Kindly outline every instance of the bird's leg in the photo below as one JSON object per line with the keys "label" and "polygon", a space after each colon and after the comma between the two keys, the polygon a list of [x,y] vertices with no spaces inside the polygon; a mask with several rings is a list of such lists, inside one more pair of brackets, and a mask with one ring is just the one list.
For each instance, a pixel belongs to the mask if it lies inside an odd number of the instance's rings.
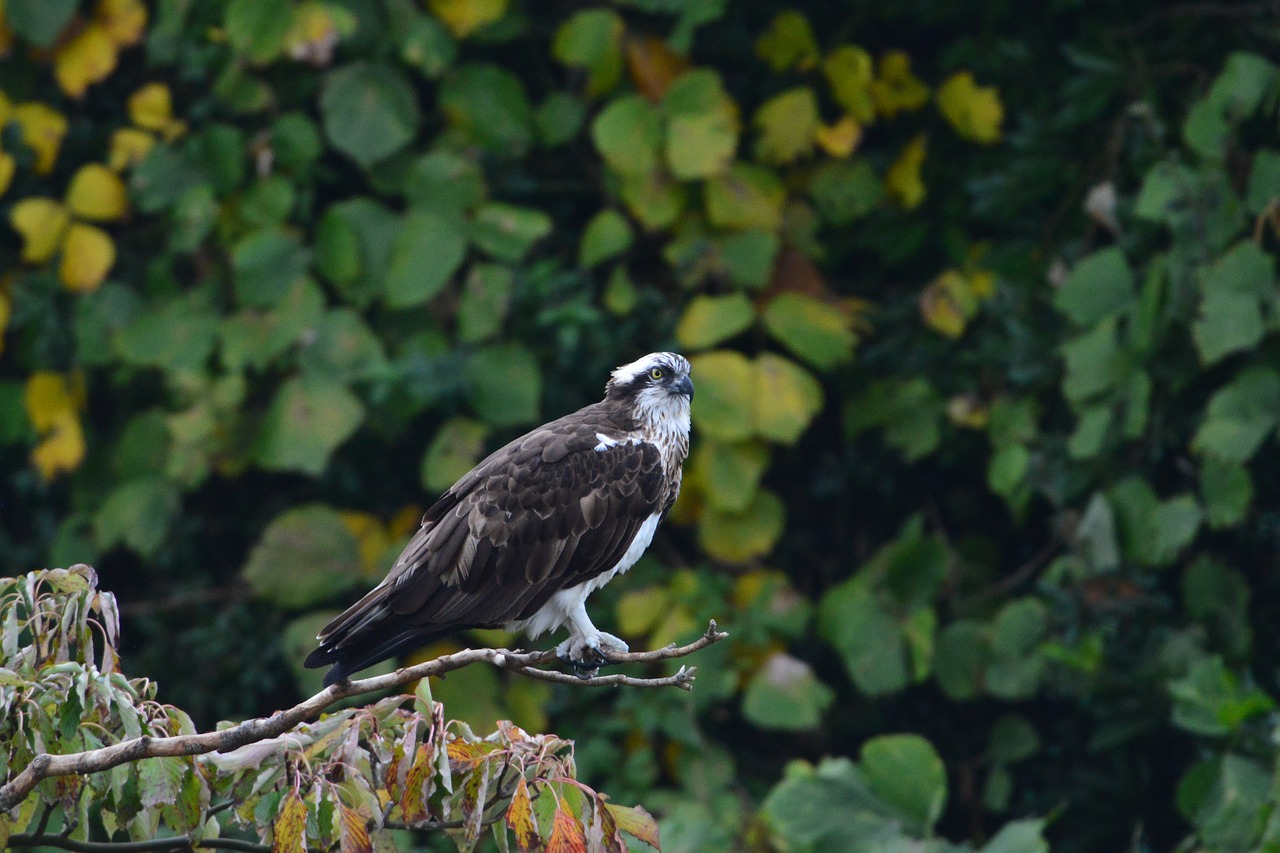
{"label": "bird's leg", "polygon": [[567,613],[570,636],[556,647],[556,653],[560,660],[571,666],[579,677],[592,678],[598,671],[599,666],[609,662],[611,653],[624,653],[630,650],[628,644],[616,636],[598,630],[591,621],[586,611],[584,601],[580,601]]}

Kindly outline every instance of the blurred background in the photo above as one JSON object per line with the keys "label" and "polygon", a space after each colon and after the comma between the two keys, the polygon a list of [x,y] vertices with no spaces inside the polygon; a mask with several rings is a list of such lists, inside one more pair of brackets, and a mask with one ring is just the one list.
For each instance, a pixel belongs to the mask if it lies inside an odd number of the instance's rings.
{"label": "blurred background", "polygon": [[[1280,383],[1275,265],[1280,223],[1279,2],[886,2],[398,0],[7,1],[0,30],[0,575],[89,561],[122,603],[124,671],[151,678],[203,728],[287,706],[318,688],[320,674],[299,668],[319,625],[382,577],[430,501],[484,454],[527,429],[599,398],[610,368],[654,349],[677,349],[693,359],[695,442],[680,503],[639,566],[592,598],[593,619],[640,650],[698,636],[713,617],[732,637],[699,653],[695,692],[564,689],[473,666],[432,687],[449,715],[488,732],[499,718],[573,739],[582,780],[660,817],[666,851],[895,849],[930,838],[1006,850],[1126,850],[1253,850],[1280,843],[1276,739]],[[418,657],[516,638],[480,631],[424,650]],[[867,779],[889,811],[857,812]]]}

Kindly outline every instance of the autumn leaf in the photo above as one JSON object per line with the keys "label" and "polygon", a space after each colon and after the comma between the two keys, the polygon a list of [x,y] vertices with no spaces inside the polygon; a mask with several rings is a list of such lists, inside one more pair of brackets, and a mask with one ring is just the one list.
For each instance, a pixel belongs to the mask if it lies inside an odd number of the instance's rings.
{"label": "autumn leaf", "polygon": [[115,171],[119,172],[140,162],[155,144],[156,138],[148,131],[132,127],[117,129],[112,135],[107,159],[108,167]]}
{"label": "autumn leaf", "polygon": [[125,47],[138,44],[144,35],[148,17],[147,9],[142,0],[100,0],[95,11],[95,18],[98,23],[118,46]]}
{"label": "autumn leaf", "polygon": [[862,137],[862,127],[853,117],[846,115],[832,125],[820,124],[814,132],[814,140],[820,148],[832,157],[841,158],[849,157],[857,147]]}
{"label": "autumn leaf", "polygon": [[928,102],[930,89],[911,72],[909,55],[901,51],[891,51],[881,56],[877,64],[877,75],[870,85],[870,91],[877,110],[884,117],[891,118],[899,112],[917,110]]}
{"label": "autumn leaf", "polygon": [[10,224],[23,237],[22,261],[38,264],[48,261],[60,246],[70,220],[66,207],[53,199],[34,197],[18,201],[10,211]]}
{"label": "autumn leaf", "polygon": [[874,78],[874,70],[871,56],[862,48],[845,44],[831,51],[822,63],[822,70],[828,81],[834,100],[848,113],[864,125],[872,122],[875,117],[875,104],[871,91],[871,84]]}
{"label": "autumn leaf", "polygon": [[368,829],[366,818],[357,810],[348,806],[344,803],[339,803],[339,809],[341,818],[339,827],[341,843],[340,849],[342,853],[372,853],[373,847]]}
{"label": "autumn leaf", "polygon": [[425,744],[420,744],[415,753],[413,762],[406,775],[404,790],[399,803],[404,821],[409,824],[425,821],[429,816],[427,800],[432,791],[429,783],[435,768],[434,750]]}
{"label": "autumn leaf", "polygon": [[571,811],[567,803],[563,798],[559,798],[554,817],[552,832],[546,847],[546,853],[586,853],[586,838],[581,824],[577,817]]}
{"label": "autumn leaf", "polygon": [[507,825],[514,834],[517,847],[521,853],[530,853],[541,846],[536,819],[525,779],[521,777],[518,781],[505,817]]}
{"label": "autumn leaf", "polygon": [[116,255],[114,243],[105,232],[94,226],[76,222],[71,224],[67,230],[59,268],[59,275],[67,289],[78,292],[96,291],[114,264]]}
{"label": "autumn leaf", "polygon": [[66,194],[66,203],[71,212],[78,217],[94,221],[108,222],[118,219],[124,215],[127,205],[127,193],[124,184],[118,176],[103,164],[90,163],[81,167],[72,178]]}
{"label": "autumn leaf", "polygon": [[181,135],[185,130],[185,124],[173,118],[171,93],[167,85],[160,83],[151,83],[140,88],[130,96],[127,107],[130,119],[137,127],[157,132],[167,140],[171,140]]}
{"label": "autumn leaf", "polygon": [[993,87],[978,87],[971,72],[963,71],[952,75],[939,89],[937,98],[940,111],[961,137],[986,144],[994,143],[1000,139],[1000,127],[1003,120],[1003,109],[997,90]]}
{"label": "autumn leaf", "polygon": [[428,0],[428,6],[456,38],[464,38],[479,29],[502,18],[507,10],[507,0]]}
{"label": "autumn leaf", "polygon": [[946,337],[957,338],[962,335],[969,321],[977,311],[978,300],[965,276],[956,270],[948,270],[935,279],[920,295],[920,312],[926,324]]}
{"label": "autumn leaf", "polygon": [[619,828],[624,832],[657,849],[661,849],[658,824],[650,813],[641,806],[627,807],[605,802],[604,807],[608,810]]}
{"label": "autumn leaf", "polygon": [[792,68],[804,71],[814,67],[819,57],[819,48],[808,19],[795,10],[784,10],[774,17],[766,30],[755,42],[755,54],[768,63],[774,72],[782,72]]}
{"label": "autumn leaf", "polygon": [[284,798],[273,822],[272,853],[305,853],[304,841],[307,809],[298,792],[291,790]]}
{"label": "autumn leaf", "polygon": [[757,111],[752,122],[761,133],[756,148],[757,156],[761,161],[780,164],[791,162],[810,153],[813,147],[815,135],[820,125],[817,100],[813,90],[807,87],[798,87],[779,94],[765,102]]}
{"label": "autumn leaf", "polygon": [[664,97],[676,79],[690,68],[689,60],[671,49],[664,40],[653,36],[628,36],[624,42],[624,51],[630,76],[637,90],[650,102],[657,103]]}
{"label": "autumn leaf", "polygon": [[46,481],[52,480],[58,473],[74,471],[83,461],[86,451],[86,446],[81,424],[74,414],[63,414],[56,418],[49,433],[32,451],[31,460]]}
{"label": "autumn leaf", "polygon": [[79,391],[68,378],[58,373],[38,370],[28,378],[24,391],[24,405],[30,425],[44,438],[32,453],[32,461],[46,480],[52,480],[58,473],[74,470],[83,460],[86,448],[82,429],[76,413],[82,404]]}
{"label": "autumn leaf", "polygon": [[885,175],[885,188],[888,194],[904,208],[913,209],[923,201],[927,190],[920,174],[925,157],[927,145],[926,137],[922,133],[909,142]]}
{"label": "autumn leaf", "polygon": [[54,75],[61,89],[72,98],[80,98],[90,85],[106,79],[116,68],[118,57],[118,46],[106,29],[98,24],[90,24],[57,50],[54,61]]}
{"label": "autumn leaf", "polygon": [[54,166],[63,140],[67,132],[68,124],[65,117],[48,105],[38,102],[25,102],[13,108],[12,117],[20,125],[22,141],[36,153],[34,171],[41,175],[48,174]]}
{"label": "autumn leaf", "polygon": [[361,566],[366,572],[375,573],[382,567],[382,557],[390,542],[387,533],[378,517],[372,513],[353,511],[342,511],[338,513],[342,522],[359,544]]}

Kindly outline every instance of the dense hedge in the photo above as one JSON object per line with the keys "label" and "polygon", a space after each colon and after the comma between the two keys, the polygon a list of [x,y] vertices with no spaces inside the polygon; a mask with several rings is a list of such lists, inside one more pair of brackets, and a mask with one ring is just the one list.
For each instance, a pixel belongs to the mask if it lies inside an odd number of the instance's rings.
{"label": "dense hedge", "polygon": [[[1036,11],[925,0],[867,6],[630,0],[596,4],[391,0],[177,2],[8,0],[0,33],[0,253],[0,571],[92,561],[123,603],[127,669],[159,678],[161,695],[204,723],[272,708],[318,685],[298,664],[319,624],[384,571],[426,503],[486,451],[526,427],[597,398],[610,367],[653,349],[679,348],[693,359],[695,447],[675,517],[638,569],[595,597],[594,615],[638,648],[694,635],[714,616],[733,639],[703,651],[693,700],[649,692],[583,696],[471,667],[436,687],[449,713],[488,730],[499,718],[573,738],[581,778],[661,816],[665,850],[855,849],[923,838],[1002,850],[1053,849],[1254,849],[1277,840],[1274,584],[1280,372],[1275,368],[1280,175],[1272,5],[1069,2]],[[508,639],[480,633],[424,652]]]}

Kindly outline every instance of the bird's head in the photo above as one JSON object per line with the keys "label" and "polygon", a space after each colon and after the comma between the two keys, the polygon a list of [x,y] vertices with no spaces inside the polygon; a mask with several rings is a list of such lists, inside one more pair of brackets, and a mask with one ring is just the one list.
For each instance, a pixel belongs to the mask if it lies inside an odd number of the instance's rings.
{"label": "bird's head", "polygon": [[686,358],[674,352],[658,352],[649,354],[615,369],[606,387],[606,398],[627,403],[639,420],[654,423],[672,418],[687,424],[694,387],[690,377],[690,363]]}

